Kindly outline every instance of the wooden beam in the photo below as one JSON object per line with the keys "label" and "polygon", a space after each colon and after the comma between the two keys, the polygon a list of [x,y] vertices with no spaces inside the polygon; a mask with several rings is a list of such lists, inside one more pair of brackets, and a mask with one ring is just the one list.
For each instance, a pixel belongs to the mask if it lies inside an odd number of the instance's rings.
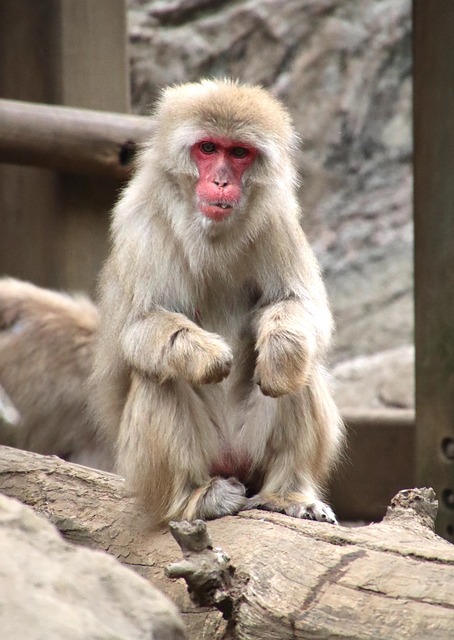
{"label": "wooden beam", "polygon": [[145,117],[105,112],[0,99],[0,163],[7,163],[43,167],[65,172],[108,176],[121,180],[128,179],[130,164],[137,143],[142,141],[151,131],[151,120]]}
{"label": "wooden beam", "polygon": [[361,520],[376,521],[382,518],[391,499],[398,491],[414,486],[415,415],[413,411],[398,409],[357,410],[346,407],[341,413],[347,428],[347,444],[343,459],[334,473],[329,486],[329,498],[339,519],[355,521]]}
{"label": "wooden beam", "polygon": [[450,0],[413,0],[414,44],[414,156],[415,282],[416,403],[416,419],[417,431],[416,464],[418,484],[434,486],[440,502],[437,524],[437,533],[454,542],[454,117],[454,2]]}

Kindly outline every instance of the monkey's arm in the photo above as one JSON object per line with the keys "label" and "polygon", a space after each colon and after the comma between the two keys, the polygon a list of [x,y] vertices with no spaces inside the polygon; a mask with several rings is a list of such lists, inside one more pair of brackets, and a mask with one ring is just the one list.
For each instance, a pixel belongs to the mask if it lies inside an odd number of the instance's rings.
{"label": "monkey's arm", "polygon": [[229,374],[233,356],[230,348],[220,336],[202,329],[184,315],[162,309],[155,309],[144,317],[129,324],[124,328],[121,337],[121,342],[125,358],[129,365],[162,382],[180,377],[195,385],[214,383],[219,382]]}
{"label": "monkey's arm", "polygon": [[[255,379],[264,394],[273,397],[295,393],[300,387],[309,383],[314,366],[323,359],[330,342],[333,324],[326,293],[318,262],[296,217],[287,218],[283,214],[268,231],[267,238],[277,238],[271,250],[259,255],[257,277],[262,294],[253,316],[253,327],[257,355],[256,360]],[[265,240],[262,245],[267,248],[270,243]]]}
{"label": "monkey's arm", "polygon": [[258,312],[255,319],[257,360],[256,362],[255,379],[264,394],[273,397],[294,393],[301,386],[309,381],[313,364],[321,355],[329,339],[331,318],[328,308],[320,314],[318,327],[316,327],[314,314],[308,311],[308,304],[298,299],[290,299],[267,305]]}

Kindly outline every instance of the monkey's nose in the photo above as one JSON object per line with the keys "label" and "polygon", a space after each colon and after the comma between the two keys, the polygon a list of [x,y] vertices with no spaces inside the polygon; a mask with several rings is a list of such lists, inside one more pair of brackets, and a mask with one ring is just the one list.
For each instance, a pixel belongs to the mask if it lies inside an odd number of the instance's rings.
{"label": "monkey's nose", "polygon": [[214,184],[219,187],[223,188],[227,186],[228,186],[229,182],[227,179],[219,178],[213,180]]}

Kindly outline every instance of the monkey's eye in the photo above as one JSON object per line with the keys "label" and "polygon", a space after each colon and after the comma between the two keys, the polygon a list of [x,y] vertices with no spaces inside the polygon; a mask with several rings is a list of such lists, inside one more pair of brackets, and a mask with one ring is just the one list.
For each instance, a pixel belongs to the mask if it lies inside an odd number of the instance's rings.
{"label": "monkey's eye", "polygon": [[239,158],[244,158],[248,153],[249,152],[247,148],[241,147],[234,147],[231,152],[234,157]]}
{"label": "monkey's eye", "polygon": [[245,158],[249,152],[249,150],[244,147],[233,147],[232,152],[231,150],[232,155],[236,158]]}
{"label": "monkey's eye", "polygon": [[199,147],[203,153],[205,153],[210,154],[214,152],[216,148],[215,144],[212,142],[202,142]]}

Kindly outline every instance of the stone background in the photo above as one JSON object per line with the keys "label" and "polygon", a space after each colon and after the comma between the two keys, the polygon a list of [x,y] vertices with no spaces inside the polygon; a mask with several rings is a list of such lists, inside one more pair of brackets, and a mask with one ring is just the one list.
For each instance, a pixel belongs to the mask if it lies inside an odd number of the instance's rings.
{"label": "stone background", "polygon": [[[323,267],[338,330],[332,358],[341,404],[408,406],[413,403],[413,349],[412,269],[411,0],[128,0],[133,109],[138,113],[147,113],[163,85],[214,76],[230,76],[268,87],[284,101],[292,113],[296,129],[304,139],[298,159],[303,180],[300,195],[305,215],[304,226]],[[394,393],[382,393],[384,384]]]}

